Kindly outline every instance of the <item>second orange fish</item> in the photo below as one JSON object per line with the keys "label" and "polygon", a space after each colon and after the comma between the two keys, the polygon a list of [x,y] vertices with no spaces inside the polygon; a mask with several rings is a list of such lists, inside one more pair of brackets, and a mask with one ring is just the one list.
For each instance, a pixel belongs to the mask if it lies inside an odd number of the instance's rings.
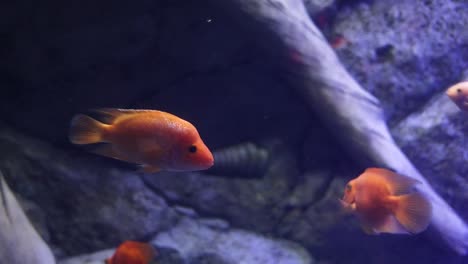
{"label": "second orange fish", "polygon": [[144,172],[156,172],[161,170],[172,171],[188,171],[203,170],[212,166],[214,162],[213,156],[211,152],[202,140],[196,128],[190,123],[174,115],[165,112],[154,110],[138,110],[116,109],[99,109],[95,111],[101,116],[102,122],[85,115],[77,115],[72,119],[69,138],[72,143],[79,144],[107,143],[96,148],[93,152],[105,156],[133,163],[140,164]]}
{"label": "second orange fish", "polygon": [[456,84],[455,84],[447,89],[446,93],[449,98],[458,106],[460,110],[468,112],[468,81],[464,81]]}
{"label": "second orange fish", "polygon": [[355,179],[350,181],[346,186],[344,195],[341,201],[344,208],[356,214],[360,221],[365,232],[369,234],[389,233],[398,234],[416,234],[425,230],[429,224],[432,216],[432,206],[428,199],[413,188],[420,182],[416,180],[393,172],[382,168],[368,168],[359,176]]}
{"label": "second orange fish", "polygon": [[155,258],[156,254],[156,250],[150,244],[133,241],[126,241],[119,245],[119,246],[116,250],[113,256],[105,261],[106,264],[149,264],[151,260]]}

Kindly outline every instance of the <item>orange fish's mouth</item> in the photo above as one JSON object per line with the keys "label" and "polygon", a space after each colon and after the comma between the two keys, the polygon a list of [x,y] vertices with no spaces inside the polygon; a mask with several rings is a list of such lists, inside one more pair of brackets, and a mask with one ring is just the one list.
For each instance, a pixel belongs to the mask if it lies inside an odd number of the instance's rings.
{"label": "orange fish's mouth", "polygon": [[340,203],[345,210],[349,212],[355,211],[356,209],[356,204],[354,200],[350,202],[347,202],[341,199],[338,199]]}
{"label": "orange fish's mouth", "polygon": [[212,167],[214,164],[214,158],[211,152],[208,153],[210,154],[208,154],[206,159],[205,166],[208,168]]}
{"label": "orange fish's mouth", "polygon": [[196,161],[195,170],[204,170],[208,169],[214,165],[214,159],[211,153],[207,152],[209,153],[206,154]]}

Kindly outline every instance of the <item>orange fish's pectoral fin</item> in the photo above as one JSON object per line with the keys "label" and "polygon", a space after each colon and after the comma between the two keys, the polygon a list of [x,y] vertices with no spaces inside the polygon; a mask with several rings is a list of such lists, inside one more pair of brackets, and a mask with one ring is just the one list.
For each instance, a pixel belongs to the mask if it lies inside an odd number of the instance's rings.
{"label": "orange fish's pectoral fin", "polygon": [[396,197],[397,203],[396,209],[394,213],[397,220],[408,232],[412,234],[416,234],[421,232],[425,230],[428,226],[431,220],[432,216],[432,206],[430,202],[426,197],[419,193],[416,192],[414,193],[400,196]]}
{"label": "orange fish's pectoral fin", "polygon": [[143,173],[147,173],[151,174],[156,173],[161,171],[161,169],[159,167],[151,165],[140,165],[137,167],[139,167],[138,171]]}
{"label": "orange fish's pectoral fin", "polygon": [[414,191],[414,186],[421,182],[417,180],[394,172],[393,171],[381,168],[369,168],[365,171],[384,179],[392,195],[400,195],[409,193]]}
{"label": "orange fish's pectoral fin", "polygon": [[97,119],[98,119],[107,124],[113,124],[115,120],[116,119],[123,114],[122,113],[122,112],[115,108],[99,108],[95,109],[92,109],[91,111],[97,114]]}
{"label": "orange fish's pectoral fin", "polygon": [[89,149],[89,151],[98,155],[99,155],[115,159],[123,161],[128,162],[127,160],[118,153],[116,152],[111,144],[102,144],[100,145],[99,145]]}
{"label": "orange fish's pectoral fin", "polygon": [[365,224],[361,224],[361,228],[365,234],[366,233],[368,235],[378,235],[378,231],[377,233],[376,230],[370,226]]}

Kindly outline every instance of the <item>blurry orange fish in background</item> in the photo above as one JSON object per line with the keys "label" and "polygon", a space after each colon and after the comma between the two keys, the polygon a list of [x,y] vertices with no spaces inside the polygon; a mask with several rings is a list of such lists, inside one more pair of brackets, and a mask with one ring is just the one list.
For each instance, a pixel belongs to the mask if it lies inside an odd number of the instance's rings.
{"label": "blurry orange fish in background", "polygon": [[156,250],[150,244],[133,241],[126,241],[119,245],[119,246],[116,250],[113,256],[105,261],[106,264],[149,264],[156,256]]}
{"label": "blurry orange fish in background", "polygon": [[340,200],[343,206],[348,212],[352,212],[357,216],[361,223],[363,230],[369,234],[389,233],[398,234],[416,234],[425,230],[428,226],[432,216],[432,208],[431,204],[427,198],[415,190],[414,187],[419,181],[393,172],[389,170],[380,168],[368,168],[359,176],[351,181],[346,185],[344,195],[342,200]]}
{"label": "blurry orange fish in background", "polygon": [[139,164],[144,172],[152,173],[163,170],[170,171],[192,171],[208,169],[213,165],[214,161],[212,153],[204,143],[195,127],[190,123],[174,115],[165,112],[154,110],[133,110],[108,108],[94,110],[100,117],[101,122],[85,115],[79,114],[72,118],[69,137],[70,141],[75,144],[83,144],[106,143],[96,147],[92,152],[97,154],[132,163]]}
{"label": "blurry orange fish in background", "polygon": [[464,111],[468,111],[468,81],[463,81],[465,82],[460,82],[452,86],[447,89],[446,94],[460,109]]}

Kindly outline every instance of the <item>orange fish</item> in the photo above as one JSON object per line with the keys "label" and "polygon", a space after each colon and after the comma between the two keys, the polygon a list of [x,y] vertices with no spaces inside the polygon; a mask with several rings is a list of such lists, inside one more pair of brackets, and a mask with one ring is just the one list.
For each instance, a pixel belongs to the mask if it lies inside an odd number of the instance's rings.
{"label": "orange fish", "polygon": [[190,123],[174,115],[165,112],[153,110],[99,109],[95,111],[101,115],[101,122],[82,114],[77,115],[72,119],[69,137],[72,143],[79,144],[106,143],[94,149],[94,153],[124,161],[139,164],[144,172],[153,173],[161,170],[172,171],[191,171],[207,169],[213,165],[214,161],[212,153],[204,143],[195,127]]}
{"label": "orange fish", "polygon": [[344,195],[342,200],[340,200],[345,209],[354,213],[361,222],[364,231],[369,234],[389,233],[398,234],[416,234],[425,230],[428,226],[432,216],[432,207],[428,199],[414,189],[414,186],[420,182],[414,179],[398,174],[386,169],[376,168],[368,168],[359,176],[351,181],[346,185]]}
{"label": "orange fish", "polygon": [[344,36],[338,35],[340,36],[337,36],[330,41],[330,46],[334,49],[339,49],[343,48],[349,44],[350,43]]}
{"label": "orange fish", "polygon": [[468,111],[468,81],[464,81],[456,84],[452,86],[447,89],[446,94],[460,109],[464,111]]}
{"label": "orange fish", "polygon": [[156,250],[150,244],[133,241],[126,241],[119,245],[119,246],[116,250],[113,256],[105,261],[106,264],[149,264],[151,260],[155,258],[156,254]]}

